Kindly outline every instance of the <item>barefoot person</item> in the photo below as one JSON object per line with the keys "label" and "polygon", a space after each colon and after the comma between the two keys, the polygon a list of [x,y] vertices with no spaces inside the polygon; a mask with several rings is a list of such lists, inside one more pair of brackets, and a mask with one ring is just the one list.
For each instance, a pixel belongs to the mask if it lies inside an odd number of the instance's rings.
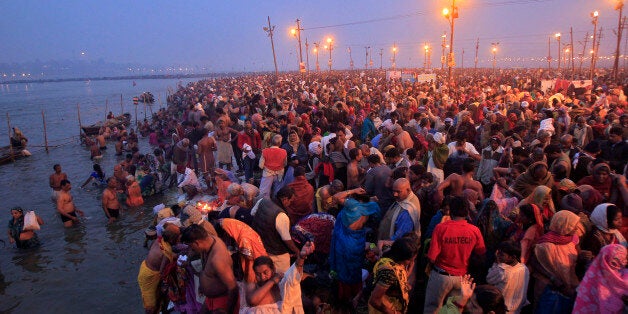
{"label": "barefoot person", "polygon": [[108,222],[111,223],[119,218],[121,206],[118,200],[117,196],[118,182],[115,177],[111,177],[107,179],[107,188],[103,191],[102,198],[102,207],[105,214],[108,219]]}
{"label": "barefoot person", "polygon": [[145,313],[159,313],[158,301],[159,299],[159,289],[161,281],[161,274],[166,266],[172,261],[175,256],[172,250],[172,246],[176,245],[180,234],[179,228],[173,224],[166,223],[161,237],[158,241],[154,241],[146,258],[141,265],[137,279],[140,287]]}
{"label": "barefoot person", "polygon": [[56,202],[60,191],[61,191],[61,181],[63,180],[67,180],[67,174],[63,173],[60,165],[58,164],[53,165],[54,173],[50,176],[49,181],[49,185],[52,189],[52,200]]}
{"label": "barefoot person", "polygon": [[[37,247],[40,243],[36,233],[34,231],[27,228],[24,231],[24,210],[20,207],[15,207],[11,209],[11,214],[12,218],[9,222],[8,229],[9,240],[11,244],[15,243],[16,247],[19,249],[25,249]],[[38,224],[41,225],[44,223],[40,216],[36,215],[35,216]]]}
{"label": "barefoot person", "polygon": [[84,216],[84,214],[81,210],[77,209],[73,202],[73,198],[70,193],[71,187],[71,183],[66,178],[60,182],[61,190],[59,193],[57,200],[57,210],[65,227],[72,227],[76,223],[78,223],[78,219],[77,214]]}

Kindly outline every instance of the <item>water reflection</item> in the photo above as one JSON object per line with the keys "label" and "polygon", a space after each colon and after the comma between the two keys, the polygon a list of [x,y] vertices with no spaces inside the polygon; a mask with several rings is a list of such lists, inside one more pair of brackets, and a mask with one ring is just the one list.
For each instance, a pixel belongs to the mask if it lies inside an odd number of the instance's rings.
{"label": "water reflection", "polygon": [[80,224],[74,227],[65,229],[65,235],[64,239],[66,243],[64,248],[65,252],[64,259],[68,262],[74,264],[74,266],[80,265],[85,259],[86,247],[86,243],[84,239],[86,232],[86,228],[84,224]]}
{"label": "water reflection", "polygon": [[48,252],[41,247],[29,249],[14,249],[15,253],[12,259],[14,265],[20,266],[26,271],[32,273],[40,273],[46,271],[46,266],[50,261],[45,253]]}

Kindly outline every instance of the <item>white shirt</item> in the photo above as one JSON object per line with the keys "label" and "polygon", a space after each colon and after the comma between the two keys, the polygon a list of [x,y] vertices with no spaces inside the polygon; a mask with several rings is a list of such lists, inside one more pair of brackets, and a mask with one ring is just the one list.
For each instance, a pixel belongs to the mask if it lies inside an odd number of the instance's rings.
{"label": "white shirt", "polygon": [[[468,142],[465,142],[465,150],[473,154],[479,154],[474,145]],[[450,156],[456,152],[456,141],[455,141],[448,144],[449,152],[449,156]]]}
{"label": "white shirt", "polygon": [[486,278],[487,283],[495,286],[501,291],[508,309],[508,313],[519,313],[523,307],[529,303],[526,296],[529,280],[529,270],[524,264],[518,263],[513,266],[503,263],[494,263],[492,267],[490,268]]}

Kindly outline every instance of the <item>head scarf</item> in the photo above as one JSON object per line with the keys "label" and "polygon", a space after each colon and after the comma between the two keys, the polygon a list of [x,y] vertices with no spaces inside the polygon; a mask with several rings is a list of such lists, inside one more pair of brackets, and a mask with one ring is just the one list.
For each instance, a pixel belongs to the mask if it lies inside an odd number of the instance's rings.
{"label": "head scarf", "polygon": [[196,209],[196,207],[192,205],[187,205],[183,210],[182,221],[183,227],[187,227],[193,224],[198,224],[202,219],[202,215],[200,211]]}
{"label": "head scarf", "polygon": [[[532,192],[534,188],[538,186],[543,185],[550,187],[554,184],[551,172],[550,173],[549,168],[546,163],[542,161],[538,161],[530,165],[526,171],[526,172],[519,176],[516,180],[513,188],[518,192],[524,196],[528,196]],[[534,175],[534,169],[539,165],[543,165],[548,170],[546,176],[539,180],[535,180]]]}
{"label": "head scarf", "polygon": [[581,198],[583,202],[583,209],[588,212],[590,212],[599,204],[603,201],[603,197],[600,192],[596,190],[590,185],[579,185],[576,190],[578,191]]}
{"label": "head scarf", "polygon": [[624,246],[616,244],[611,244],[602,248],[600,252],[589,267],[582,281],[577,289],[577,295],[573,313],[600,313],[604,312],[613,313],[620,313],[624,307],[622,296],[628,294],[628,272],[625,267],[627,263],[626,257],[627,251]]}
{"label": "head scarf", "polygon": [[578,239],[572,234],[580,220],[579,216],[567,210],[561,210],[552,217],[549,228],[549,232],[545,234],[539,239],[538,244],[547,242],[559,245],[563,245],[571,243],[577,243]]}
{"label": "head scarf", "polygon": [[623,236],[618,229],[610,229],[608,225],[608,220],[607,216],[608,206],[615,205],[611,203],[604,203],[595,207],[595,208],[591,214],[590,219],[593,224],[600,230],[605,233],[612,233],[617,238],[618,242],[624,246],[627,246],[626,240]]}
{"label": "head scarf", "polygon": [[575,213],[579,213],[583,211],[583,201],[581,197],[577,194],[573,193],[571,193],[564,196],[561,201],[561,209],[564,209],[569,210]]}
{"label": "head scarf", "polygon": [[322,152],[322,148],[321,143],[317,141],[314,141],[310,143],[308,147],[309,152],[314,155],[320,155]]}
{"label": "head scarf", "polygon": [[548,203],[548,207],[546,209],[543,205],[543,202],[547,195],[551,195],[551,188],[544,185],[540,185],[535,187],[531,194],[522,201],[523,204],[533,204],[539,207],[543,215],[544,219],[548,220],[551,219],[555,212],[555,208],[551,197]]}
{"label": "head scarf", "polygon": [[446,140],[446,136],[442,133],[438,132],[433,135],[433,137],[435,142],[439,144],[445,144]]}
{"label": "head scarf", "polygon": [[363,203],[350,199],[346,199],[344,208],[341,212],[341,218],[344,225],[348,227],[359,219],[363,216],[369,216],[376,213],[379,213],[379,206],[374,202]]}

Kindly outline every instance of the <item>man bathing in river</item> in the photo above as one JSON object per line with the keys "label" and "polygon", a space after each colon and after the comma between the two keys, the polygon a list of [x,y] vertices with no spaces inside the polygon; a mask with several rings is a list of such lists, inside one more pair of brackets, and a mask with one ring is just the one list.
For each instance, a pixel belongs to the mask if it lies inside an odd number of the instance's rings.
{"label": "man bathing in river", "polygon": [[58,164],[54,164],[53,168],[55,172],[51,175],[50,176],[49,181],[49,185],[52,189],[52,199],[55,203],[56,202],[58,197],[61,190],[61,181],[63,180],[67,180],[67,174],[63,173],[62,170],[61,166]]}
{"label": "man bathing in river", "polygon": [[71,187],[71,183],[66,178],[59,183],[61,188],[57,200],[57,210],[65,227],[72,227],[76,223],[78,223],[78,215],[84,216],[83,211],[77,209],[73,201],[73,197],[70,193]]}
{"label": "man bathing in river", "polygon": [[117,197],[118,182],[115,177],[111,177],[107,179],[107,188],[103,191],[102,198],[102,207],[105,214],[108,219],[108,222],[111,223],[115,221],[119,218],[121,207],[120,203]]}

